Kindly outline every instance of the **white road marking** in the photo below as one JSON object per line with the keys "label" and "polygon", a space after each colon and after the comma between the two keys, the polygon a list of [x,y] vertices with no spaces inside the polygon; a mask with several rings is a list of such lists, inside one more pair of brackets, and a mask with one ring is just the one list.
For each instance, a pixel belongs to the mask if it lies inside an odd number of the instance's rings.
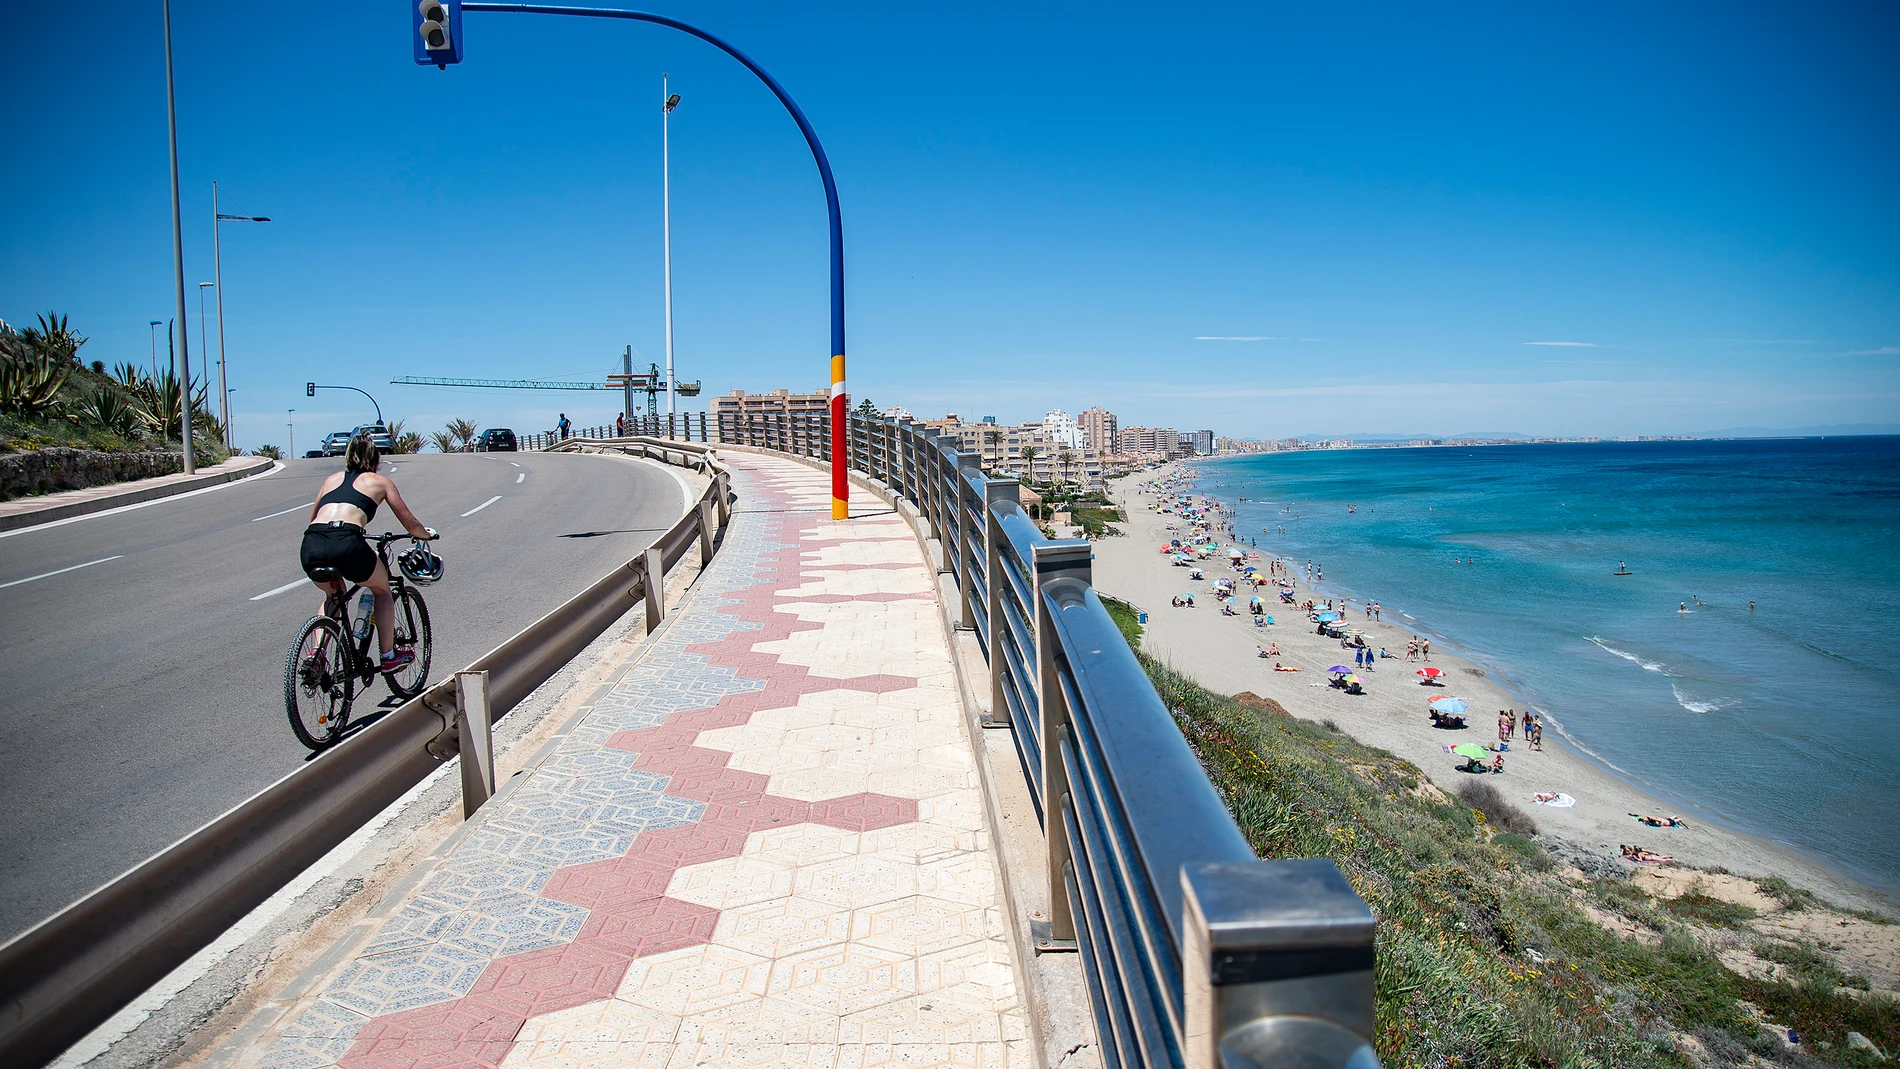
{"label": "white road marking", "polygon": [[484,509],[497,501],[501,500],[501,495],[496,495],[479,505],[465,513],[461,514],[461,518],[465,518]]}
{"label": "white road marking", "polygon": [[513,466],[518,468],[522,466],[517,462],[510,462],[512,466]]}
{"label": "white road marking", "polygon": [[300,510],[305,507],[302,503],[283,510],[264,516],[255,518],[249,522],[258,522]]}
{"label": "white road marking", "polygon": [[525,481],[525,472],[521,472],[523,473],[518,473],[517,480],[517,485]]}
{"label": "white road marking", "polygon": [[164,497],[70,517],[41,524],[0,532],[0,539],[7,538],[92,519],[114,515],[212,492],[230,487],[245,485],[269,476],[284,469],[283,462],[273,462],[273,466],[267,471],[251,476]]}
{"label": "white road marking", "polygon": [[286,592],[309,583],[309,579],[299,579],[248,599],[252,601],[260,601]]}
{"label": "white road marking", "polygon": [[0,584],[0,589],[6,588],[22,584],[119,559],[125,555],[115,555],[109,557],[40,574]]}

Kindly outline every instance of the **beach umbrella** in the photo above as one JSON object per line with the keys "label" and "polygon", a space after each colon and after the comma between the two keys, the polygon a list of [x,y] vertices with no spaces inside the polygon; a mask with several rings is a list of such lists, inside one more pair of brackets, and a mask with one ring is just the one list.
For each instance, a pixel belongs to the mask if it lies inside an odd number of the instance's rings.
{"label": "beach umbrella", "polygon": [[1361,683],[1362,681],[1358,675],[1353,673],[1348,673],[1342,677],[1342,681],[1348,683]]}
{"label": "beach umbrella", "polygon": [[1346,666],[1342,665],[1333,665],[1327,671],[1331,674],[1350,674],[1352,670]]}
{"label": "beach umbrella", "polygon": [[1316,620],[1322,623],[1337,622],[1340,618],[1339,614],[1334,612],[1322,612],[1317,615]]}
{"label": "beach umbrella", "polygon": [[1490,754],[1483,748],[1475,744],[1465,743],[1452,747],[1451,752],[1456,755],[1479,761],[1483,760]]}
{"label": "beach umbrella", "polygon": [[1464,713],[1468,708],[1468,703],[1462,698],[1449,698],[1443,701],[1435,703],[1433,707],[1443,715],[1456,715]]}
{"label": "beach umbrella", "polygon": [[1445,674],[1442,669],[1435,667],[1427,667],[1419,669],[1416,674],[1429,679],[1435,679],[1441,677]]}

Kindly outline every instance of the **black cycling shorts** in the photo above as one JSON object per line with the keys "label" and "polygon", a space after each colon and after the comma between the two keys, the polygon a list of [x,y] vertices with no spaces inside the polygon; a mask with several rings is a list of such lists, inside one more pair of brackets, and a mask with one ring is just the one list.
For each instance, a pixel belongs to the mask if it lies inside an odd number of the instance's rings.
{"label": "black cycling shorts", "polygon": [[378,562],[376,555],[367,542],[362,528],[353,525],[324,523],[309,525],[304,534],[300,554],[301,564],[308,576],[315,567],[335,568],[350,583],[363,583],[373,574]]}

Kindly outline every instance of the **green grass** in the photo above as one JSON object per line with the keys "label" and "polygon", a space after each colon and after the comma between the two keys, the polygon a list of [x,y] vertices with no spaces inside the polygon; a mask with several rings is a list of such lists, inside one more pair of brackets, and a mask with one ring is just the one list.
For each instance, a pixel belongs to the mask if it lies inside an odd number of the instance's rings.
{"label": "green grass", "polygon": [[1143,625],[1139,622],[1137,610],[1127,602],[1117,599],[1100,595],[1098,590],[1098,596],[1111,617],[1116,623],[1126,640],[1133,649],[1139,649],[1144,631]]}
{"label": "green grass", "polygon": [[1665,903],[1665,908],[1677,917],[1710,927],[1727,928],[1740,928],[1758,915],[1756,910],[1749,906],[1711,897],[1699,891],[1691,890]]}
{"label": "green grass", "polygon": [[[1839,993],[1813,964],[1807,973],[1754,981],[1725,967],[1700,934],[1709,923],[1746,924],[1749,912],[1701,895],[1682,905],[1658,902],[1626,881],[1567,882],[1533,839],[1501,831],[1467,802],[1417,794],[1421,771],[1404,760],[1307,721],[1259,715],[1143,655],[1151,679],[1255,850],[1263,857],[1327,857],[1336,862],[1379,919],[1375,1046],[1387,1067],[1465,1066],[1684,1067],[1693,1064],[1669,1033],[1696,1033],[1709,1049],[1781,1058],[1779,1045],[1741,1005],[1750,1000],[1776,1022],[1831,1044],[1808,1052],[1836,1065],[1864,1064],[1844,1046],[1847,1030],[1859,1031],[1887,1050],[1900,1049],[1900,1026],[1892,1000]],[[1584,911],[1585,901],[1642,925],[1642,937],[1604,927]]]}

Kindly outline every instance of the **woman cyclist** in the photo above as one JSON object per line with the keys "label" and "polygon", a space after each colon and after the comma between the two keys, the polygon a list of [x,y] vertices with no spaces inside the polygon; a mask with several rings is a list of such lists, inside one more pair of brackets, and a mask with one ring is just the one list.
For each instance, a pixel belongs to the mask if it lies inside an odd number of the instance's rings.
{"label": "woman cyclist", "polygon": [[[301,547],[301,563],[308,576],[315,567],[333,568],[348,582],[366,585],[374,594],[374,614],[381,654],[380,671],[399,670],[415,660],[412,649],[392,649],[394,632],[393,604],[387,571],[365,537],[366,528],[381,503],[387,502],[406,530],[417,538],[434,538],[434,530],[421,525],[402,498],[393,481],[378,473],[379,453],[369,434],[359,434],[350,441],[345,454],[346,470],[329,476],[322,484]],[[318,582],[327,592],[329,584]]]}

